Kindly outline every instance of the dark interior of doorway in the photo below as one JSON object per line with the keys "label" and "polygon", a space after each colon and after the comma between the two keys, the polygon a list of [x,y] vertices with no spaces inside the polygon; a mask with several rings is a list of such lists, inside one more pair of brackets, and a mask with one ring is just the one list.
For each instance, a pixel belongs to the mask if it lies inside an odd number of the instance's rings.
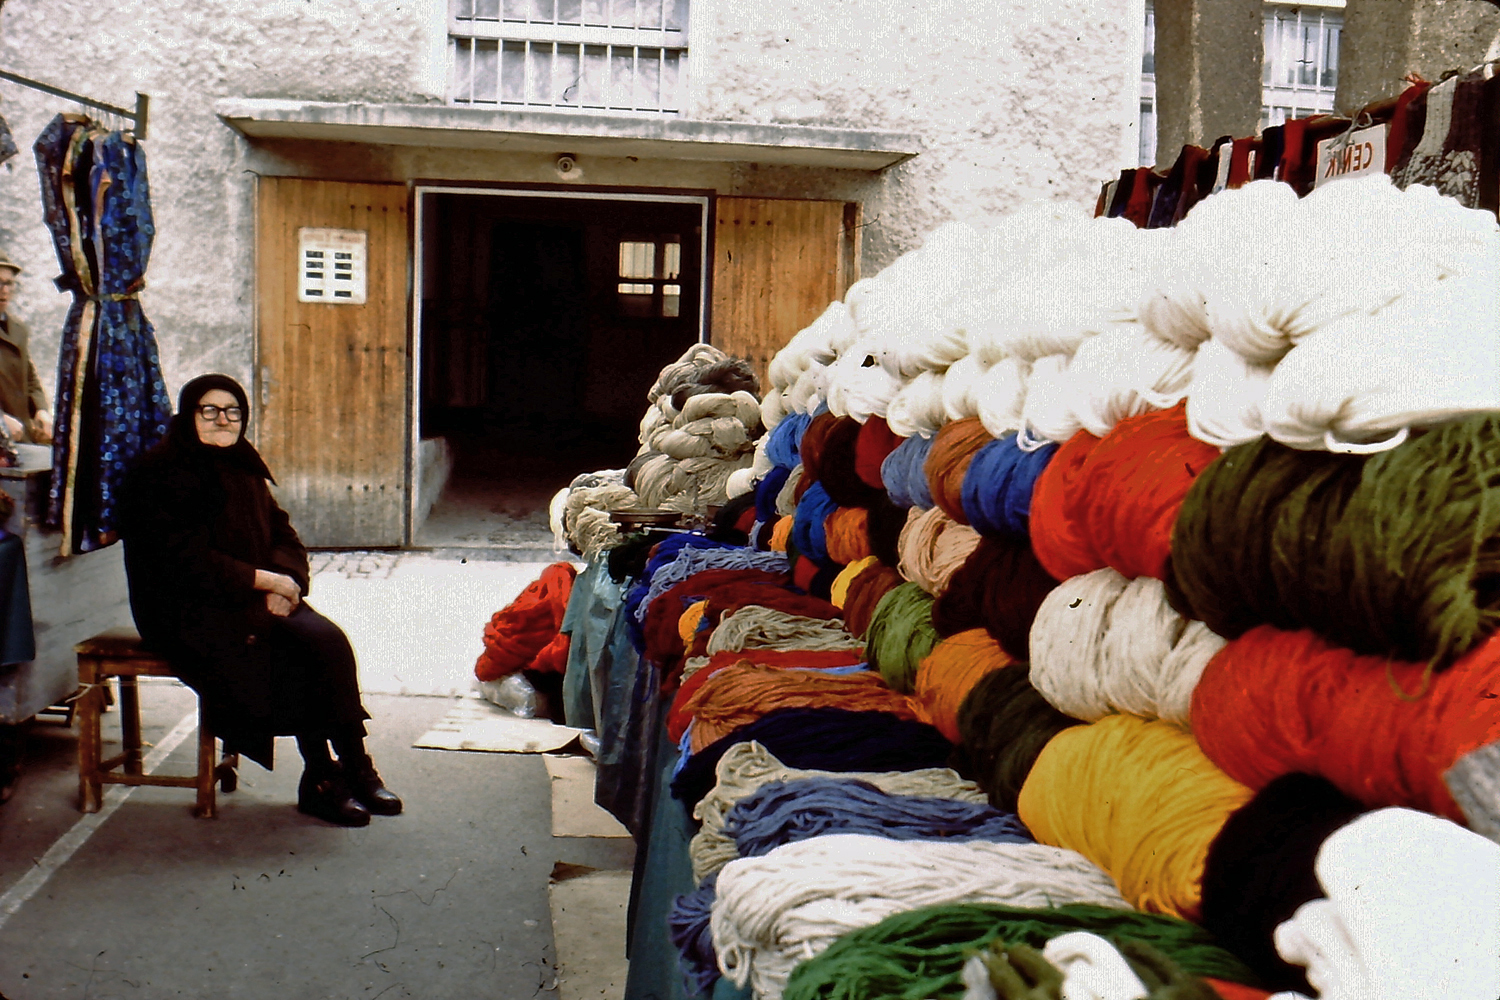
{"label": "dark interior of doorway", "polygon": [[445,193],[424,194],[420,404],[418,416],[424,455],[451,455],[452,468],[437,502],[414,534],[417,546],[528,549],[548,542],[547,503],[578,472],[623,467],[635,453],[639,420],[657,373],[699,338],[702,208],[696,203]]}

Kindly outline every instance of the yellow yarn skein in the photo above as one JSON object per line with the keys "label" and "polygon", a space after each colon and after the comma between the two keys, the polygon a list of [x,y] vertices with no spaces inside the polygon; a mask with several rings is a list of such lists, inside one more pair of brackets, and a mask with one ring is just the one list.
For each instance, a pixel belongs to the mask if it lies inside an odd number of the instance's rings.
{"label": "yellow yarn skein", "polygon": [[1039,842],[1077,851],[1111,874],[1126,899],[1140,910],[1199,920],[1202,877],[1207,851],[1231,813],[1249,801],[1254,793],[1225,774],[1206,757],[1191,734],[1169,723],[1116,714],[1091,725],[1065,728],[1046,745],[1028,776],[1019,796],[1018,814]]}
{"label": "yellow yarn skein", "polygon": [[849,588],[855,578],[864,570],[878,561],[878,556],[867,556],[847,565],[836,577],[831,586],[830,602],[836,607],[843,609],[847,597]]}
{"label": "yellow yarn skein", "polygon": [[691,644],[706,611],[708,600],[702,600],[689,606],[679,618],[678,627],[679,634],[685,644]]}

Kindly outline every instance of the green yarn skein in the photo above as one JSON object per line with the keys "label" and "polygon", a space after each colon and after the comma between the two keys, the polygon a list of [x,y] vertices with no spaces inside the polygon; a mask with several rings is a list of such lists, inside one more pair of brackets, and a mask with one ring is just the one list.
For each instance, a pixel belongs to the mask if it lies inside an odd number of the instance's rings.
{"label": "green yarn skein", "polygon": [[908,582],[898,586],[883,595],[872,616],[864,638],[869,662],[879,671],[889,687],[901,693],[912,693],[918,668],[939,640],[932,618],[933,598],[915,583]]}
{"label": "green yarn skein", "polygon": [[996,940],[1040,948],[1053,938],[1074,931],[1089,931],[1116,942],[1145,941],[1187,973],[1254,985],[1255,975],[1233,955],[1214,944],[1208,932],[1193,924],[1169,917],[1075,903],[1046,910],[976,904],[927,907],[895,914],[877,924],[845,935],[821,954],[799,965],[790,976],[783,1000],[874,1000],[878,998],[957,1000],[965,994],[961,971],[967,958]]}

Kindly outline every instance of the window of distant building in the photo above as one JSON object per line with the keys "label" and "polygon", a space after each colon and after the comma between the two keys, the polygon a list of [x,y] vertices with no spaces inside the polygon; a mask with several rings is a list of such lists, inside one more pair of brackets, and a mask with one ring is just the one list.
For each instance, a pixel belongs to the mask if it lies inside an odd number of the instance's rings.
{"label": "window of distant building", "polygon": [[[1337,87],[1339,47],[1342,24],[1342,5],[1265,3],[1263,19],[1263,80],[1261,128],[1279,125],[1287,120],[1332,111]],[[1145,43],[1141,69],[1142,77],[1140,116],[1140,164],[1153,165],[1156,159],[1156,135],[1154,9],[1149,2],[1146,7]]]}
{"label": "window of distant building", "polygon": [[681,240],[668,242],[642,241],[620,242],[617,292],[621,314],[643,317],[678,317],[680,309],[681,285]]}
{"label": "window of distant building", "polygon": [[577,111],[621,111],[672,114],[680,110],[687,57],[688,0],[450,0],[450,102],[461,106],[535,108]]}

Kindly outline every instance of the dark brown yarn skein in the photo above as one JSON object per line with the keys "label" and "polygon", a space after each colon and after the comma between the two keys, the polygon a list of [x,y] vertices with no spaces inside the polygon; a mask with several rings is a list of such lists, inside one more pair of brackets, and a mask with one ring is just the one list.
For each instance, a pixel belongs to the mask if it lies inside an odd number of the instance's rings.
{"label": "dark brown yarn skein", "polygon": [[959,709],[958,719],[964,768],[997,808],[1015,813],[1019,793],[1043,748],[1058,732],[1084,722],[1057,711],[1030,683],[1028,665],[1015,663],[985,675],[970,692]]}
{"label": "dark brown yarn skein", "polygon": [[869,507],[885,497],[885,489],[870,486],[859,474],[858,446],[862,425],[851,416],[836,419],[823,441],[818,469],[819,479],[830,497],[841,507]]}
{"label": "dark brown yarn skein", "polygon": [[940,635],[947,636],[973,628],[985,628],[1012,659],[1023,662],[1029,659],[1029,636],[1033,621],[1043,601],[1058,584],[1038,561],[1027,539],[996,535],[983,537],[977,547],[951,579],[945,592],[937,598],[933,611],[933,622]]}

